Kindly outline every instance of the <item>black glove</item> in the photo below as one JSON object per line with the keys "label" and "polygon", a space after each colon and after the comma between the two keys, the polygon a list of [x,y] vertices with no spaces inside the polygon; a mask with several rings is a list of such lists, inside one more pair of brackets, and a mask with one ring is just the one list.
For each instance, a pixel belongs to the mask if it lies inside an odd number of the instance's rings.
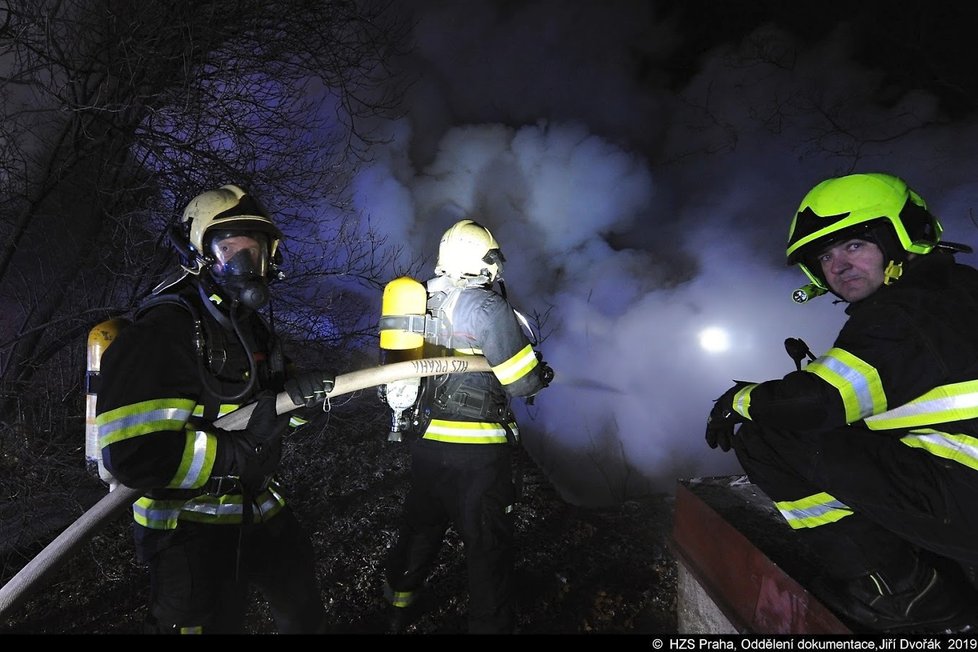
{"label": "black glove", "polygon": [[737,425],[747,420],[733,409],[733,400],[736,393],[751,383],[743,381],[735,381],[735,385],[729,389],[716,400],[707,421],[705,439],[712,450],[719,446],[722,451],[726,452],[730,450],[732,441]]}
{"label": "black glove", "polygon": [[538,364],[540,376],[543,386],[546,387],[553,381],[555,374],[554,370],[543,359],[542,353],[539,351],[535,351],[535,354],[538,360]]}
{"label": "black glove", "polygon": [[545,388],[553,381],[555,374],[554,370],[545,362],[541,361],[539,365],[541,369],[541,380]]}
{"label": "black glove", "polygon": [[301,373],[286,381],[283,387],[293,402],[297,406],[312,407],[325,401],[327,394],[334,388],[334,374],[321,370],[315,370]]}
{"label": "black glove", "polygon": [[[555,375],[554,371],[543,359],[541,351],[534,351],[538,362],[537,368],[538,370],[538,377],[541,383],[541,387],[537,392],[549,386]],[[535,405],[536,392],[533,395],[527,396],[525,400],[527,405]]]}
{"label": "black glove", "polygon": [[264,487],[269,479],[276,471],[281,460],[282,438],[288,430],[290,418],[288,414],[278,415],[276,409],[276,395],[271,392],[264,392],[259,395],[254,409],[244,430],[236,431],[218,430],[219,442],[211,477],[237,477],[243,489],[250,492],[256,492]]}

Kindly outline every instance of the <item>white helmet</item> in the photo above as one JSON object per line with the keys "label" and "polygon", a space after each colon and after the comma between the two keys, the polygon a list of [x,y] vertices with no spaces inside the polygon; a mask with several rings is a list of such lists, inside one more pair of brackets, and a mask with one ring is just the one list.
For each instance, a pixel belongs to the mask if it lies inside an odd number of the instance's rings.
{"label": "white helmet", "polygon": [[259,202],[237,185],[227,184],[218,189],[204,192],[192,199],[183,212],[182,221],[188,228],[189,242],[198,254],[204,254],[206,250],[205,236],[209,230],[219,228],[223,231],[236,230],[258,231],[269,234],[270,257],[274,257],[282,235]]}
{"label": "white helmet", "polygon": [[437,264],[434,271],[436,275],[444,275],[459,279],[464,278],[485,277],[490,283],[502,277],[502,264],[505,260],[500,250],[499,245],[489,230],[473,220],[466,219],[458,222],[446,231],[440,241]]}
{"label": "white helmet", "polygon": [[255,309],[266,304],[269,298],[267,283],[277,276],[277,251],[282,235],[259,202],[237,185],[225,185],[218,189],[204,192],[192,199],[183,212],[184,246],[189,246],[190,251],[183,252],[187,259],[184,269],[198,276],[203,272],[220,288],[218,294]]}

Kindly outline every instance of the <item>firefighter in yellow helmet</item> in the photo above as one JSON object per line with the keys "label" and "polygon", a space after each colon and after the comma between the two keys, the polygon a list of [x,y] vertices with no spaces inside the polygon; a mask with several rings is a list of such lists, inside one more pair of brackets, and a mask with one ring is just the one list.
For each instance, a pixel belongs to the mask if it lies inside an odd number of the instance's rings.
{"label": "firefighter in yellow helmet", "polygon": [[954,254],[971,251],[970,247],[942,241],[942,227],[919,194],[892,174],[864,173],[828,179],[815,186],[804,198],[791,221],[786,262],[799,266],[811,283],[795,295],[796,302],[830,292],[846,305],[847,320],[829,351],[780,379],[734,385],[716,401],[708,420],[706,439],[711,448],[733,449],[751,481],[759,486],[817,557],[823,575],[815,580],[812,590],[857,631],[951,631],[977,625],[975,581],[978,553],[978,387],[978,270],[955,261]]}
{"label": "firefighter in yellow helmet", "polygon": [[426,335],[428,355],[484,355],[493,372],[449,374],[424,381],[414,419],[415,439],[411,442],[412,484],[404,503],[399,534],[386,563],[386,594],[392,605],[392,630],[402,632],[421,611],[418,595],[440,550],[448,527],[453,524],[464,542],[469,590],[468,630],[472,633],[513,633],[516,624],[513,600],[513,506],[517,498],[512,473],[512,446],[518,445],[519,430],[509,403],[512,397],[532,397],[548,384],[554,374],[537,353],[515,310],[508,303],[502,281],[503,254],[488,228],[467,218],[450,227],[441,238],[434,278],[427,282],[427,308],[438,327]]}
{"label": "firefighter in yellow helmet", "polygon": [[[228,185],[200,194],[189,202],[172,234],[182,266],[174,281],[163,285],[136,310],[134,323],[123,330],[102,357],[96,421],[104,466],[122,484],[145,491],[132,507],[137,558],[148,565],[150,579],[148,633],[241,633],[249,630],[245,618],[249,589],[253,585],[267,598],[280,633],[314,633],[324,631],[325,615],[309,540],[284,499],[285,493],[276,475],[281,453],[281,438],[289,427],[290,416],[276,414],[275,394],[286,390],[297,406],[313,407],[332,389],[333,375],[319,370],[296,375],[287,367],[278,341],[259,311],[271,299],[267,284],[277,275],[277,248],[282,234],[256,199],[237,185]],[[258,400],[245,430],[228,432],[213,425],[217,418],[242,405]]]}

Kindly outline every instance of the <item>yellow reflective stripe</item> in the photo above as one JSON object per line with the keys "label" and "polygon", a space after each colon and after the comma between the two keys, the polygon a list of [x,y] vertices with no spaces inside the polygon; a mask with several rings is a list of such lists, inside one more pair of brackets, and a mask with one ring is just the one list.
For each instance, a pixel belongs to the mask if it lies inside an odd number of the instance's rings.
{"label": "yellow reflective stripe", "polygon": [[921,449],[935,456],[952,461],[978,471],[978,438],[963,434],[953,434],[927,429],[915,430],[901,438],[901,442],[908,446]]}
{"label": "yellow reflective stripe", "polygon": [[966,381],[937,387],[899,407],[865,418],[866,426],[873,430],[916,427],[978,418],[978,381]]}
{"label": "yellow reflective stripe", "polygon": [[390,598],[390,604],[395,607],[400,608],[408,607],[413,603],[414,597],[414,591],[392,591]]}
{"label": "yellow reflective stripe", "polygon": [[829,494],[821,492],[795,501],[776,501],[775,504],[792,529],[812,528],[832,523],[852,514],[852,510]]}
{"label": "yellow reflective stripe", "polygon": [[875,368],[843,349],[831,348],[827,353],[806,365],[804,371],[814,374],[837,389],[844,403],[847,423],[853,423],[869,415],[885,411],[887,406],[882,383]]}
{"label": "yellow reflective stripe", "polygon": [[532,345],[528,344],[513,356],[496,366],[491,368],[502,385],[508,385],[518,380],[523,377],[538,364],[538,360],[533,350]]}
{"label": "yellow reflective stripe", "polygon": [[188,428],[186,435],[186,441],[182,460],[173,478],[166,488],[175,488],[188,489],[200,487],[210,476],[216,454],[217,444],[217,439],[215,434],[202,431],[193,431]]}
{"label": "yellow reflective stripe", "polygon": [[453,349],[455,353],[465,355],[482,355],[482,350],[478,348],[457,348]]}
{"label": "yellow reflective stripe", "polygon": [[[237,404],[221,404],[218,409],[218,418],[223,416],[240,408],[241,404],[235,403]],[[204,405],[198,405],[194,408],[193,415],[197,417],[203,418],[204,414]]]}
{"label": "yellow reflective stripe", "polygon": [[[184,505],[180,516],[181,520],[210,523],[233,524],[241,523],[244,509],[241,494],[220,496],[204,496]],[[267,490],[261,494],[252,506],[253,522],[262,522],[274,516],[284,505],[284,500]]]}
{"label": "yellow reflective stripe", "polygon": [[[507,432],[501,423],[451,421],[447,420],[433,419],[426,430],[423,439],[454,443],[479,444],[498,444],[507,442]],[[518,436],[518,429],[515,423],[510,423],[509,425],[514,434]]]}
{"label": "yellow reflective stripe", "polygon": [[749,408],[750,410],[750,395],[753,389],[757,387],[757,383],[746,386],[737,392],[734,396],[732,403],[733,410],[746,418],[750,419]]}
{"label": "yellow reflective stripe", "polygon": [[[201,495],[188,501],[183,499],[165,500],[141,497],[133,505],[134,521],[150,529],[167,530],[176,528],[179,520],[218,524],[241,524],[243,511],[242,497],[239,493],[220,496]],[[267,520],[279,512],[285,504],[285,500],[274,485],[259,494],[252,508],[254,521],[259,522]]]}
{"label": "yellow reflective stripe", "polygon": [[147,528],[162,530],[170,530],[176,528],[182,506],[187,502],[183,500],[164,500],[152,499],[144,496],[138,499],[133,505],[133,514],[135,522]]}
{"label": "yellow reflective stripe", "polygon": [[189,399],[169,398],[171,399],[155,399],[124,406],[99,414],[96,419],[99,432],[99,445],[103,447],[119,441],[158,431],[182,431],[195,403]]}

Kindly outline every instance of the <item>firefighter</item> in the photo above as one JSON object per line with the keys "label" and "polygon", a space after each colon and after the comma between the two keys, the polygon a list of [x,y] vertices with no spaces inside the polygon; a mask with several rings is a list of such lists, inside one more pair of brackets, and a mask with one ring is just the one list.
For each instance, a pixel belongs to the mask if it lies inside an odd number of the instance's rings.
{"label": "firefighter", "polygon": [[426,380],[420,393],[420,423],[416,424],[418,437],[411,442],[411,485],[403,506],[400,530],[387,558],[385,595],[392,604],[392,630],[402,632],[419,614],[418,594],[441,548],[447,528],[453,523],[464,544],[469,592],[468,632],[473,633],[512,633],[516,629],[513,599],[513,506],[517,499],[512,470],[512,447],[518,444],[519,433],[510,404],[510,397],[532,397],[548,384],[554,373],[536,352],[517,315],[506,299],[502,276],[503,255],[490,230],[469,218],[455,223],[441,238],[434,278],[426,282],[428,311],[436,315],[439,326],[434,355],[484,355],[493,372],[450,374]]}
{"label": "firefighter", "polygon": [[811,282],[802,297],[830,293],[846,305],[847,320],[827,353],[782,378],[759,383],[736,383],[714,403],[705,434],[710,448],[733,449],[746,473],[768,496],[818,560],[822,574],[813,581],[813,591],[857,631],[945,631],[975,623],[974,567],[978,564],[978,382],[978,270],[955,261],[955,253],[972,251],[968,246],[942,242],[942,226],[922,198],[899,177],[869,172],[828,179],[815,186],[803,199],[790,226],[786,263],[798,266]]}
{"label": "firefighter", "polygon": [[[277,338],[258,311],[269,302],[268,281],[277,273],[278,249],[282,234],[256,199],[238,186],[228,185],[200,194],[189,203],[171,235],[183,263],[173,283],[157,289],[102,357],[96,421],[104,466],[121,484],[144,491],[133,506],[135,546],[138,560],[148,565],[150,586],[147,633],[239,633],[247,631],[245,619],[249,587],[256,586],[267,599],[279,633],[314,633],[324,631],[325,613],[316,576],[311,544],[285,500],[276,472],[281,454],[281,439],[290,426],[290,414],[276,414],[275,393],[286,390],[297,406],[316,406],[332,388],[333,375],[319,370],[289,376]],[[244,431],[226,431],[212,425],[217,418],[241,405],[258,400]]]}

